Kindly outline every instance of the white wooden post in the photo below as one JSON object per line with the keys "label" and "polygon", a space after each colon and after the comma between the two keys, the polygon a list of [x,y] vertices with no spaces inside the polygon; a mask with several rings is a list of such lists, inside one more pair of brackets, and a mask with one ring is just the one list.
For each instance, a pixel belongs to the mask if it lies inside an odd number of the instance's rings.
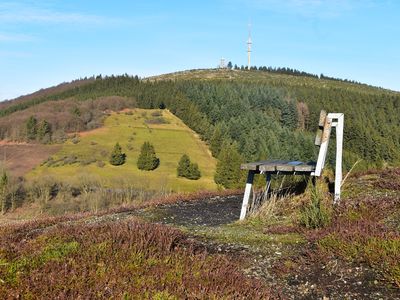
{"label": "white wooden post", "polygon": [[252,170],[251,169],[248,173],[247,179],[244,196],[240,215],[240,220],[244,220],[246,216],[247,212],[248,204],[251,192],[255,172]]}
{"label": "white wooden post", "polygon": [[333,125],[336,129],[336,151],[335,174],[335,186],[334,203],[337,203],[340,199],[341,194],[342,174],[342,163],[343,141],[344,119],[344,114],[340,113],[333,113],[327,115],[332,119],[336,119],[336,122],[333,123]]}

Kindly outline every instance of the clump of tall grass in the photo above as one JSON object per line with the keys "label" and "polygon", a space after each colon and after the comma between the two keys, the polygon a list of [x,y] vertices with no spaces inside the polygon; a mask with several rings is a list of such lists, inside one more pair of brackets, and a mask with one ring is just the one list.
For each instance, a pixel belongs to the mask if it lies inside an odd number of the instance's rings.
{"label": "clump of tall grass", "polygon": [[320,228],[324,227],[329,224],[332,218],[332,201],[326,194],[323,189],[323,182],[318,182],[314,185],[310,179],[305,195],[306,195],[306,200],[300,208],[299,221],[300,225],[301,225],[308,229],[313,229]]}

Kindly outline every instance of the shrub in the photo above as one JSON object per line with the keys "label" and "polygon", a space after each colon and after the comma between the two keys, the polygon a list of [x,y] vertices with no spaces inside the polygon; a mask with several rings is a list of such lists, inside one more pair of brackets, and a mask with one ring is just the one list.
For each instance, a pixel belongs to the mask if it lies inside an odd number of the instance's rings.
{"label": "shrub", "polygon": [[155,111],[151,113],[151,116],[156,117],[161,117],[162,116],[162,112],[160,111]]}
{"label": "shrub", "polygon": [[137,167],[141,170],[146,170],[148,171],[156,169],[160,163],[159,158],[157,158],[155,153],[154,146],[148,142],[146,142],[142,145],[141,150],[141,152],[138,159],[137,163]]}
{"label": "shrub", "polygon": [[169,123],[165,118],[161,117],[158,117],[154,118],[145,120],[145,123],[148,124],[156,124],[154,125],[161,124],[167,124]]}
{"label": "shrub", "polygon": [[311,185],[311,180],[308,187],[309,197],[309,201],[302,206],[300,210],[300,224],[305,227],[311,229],[319,228],[324,227],[330,223],[332,213],[331,209],[328,205],[324,194],[318,186]]}
{"label": "shrub", "polygon": [[71,141],[73,144],[77,144],[81,141],[80,140],[78,136],[76,136],[72,138]]}
{"label": "shrub", "polygon": [[106,164],[102,161],[97,161],[96,165],[101,168],[103,168],[105,165]]}
{"label": "shrub", "polygon": [[100,153],[103,158],[107,158],[109,154],[108,151],[107,151],[104,149],[100,151]]}
{"label": "shrub", "polygon": [[110,157],[109,161],[111,165],[118,166],[124,164],[126,159],[126,154],[124,153],[122,153],[122,149],[118,142],[115,145]]}
{"label": "shrub", "polygon": [[82,166],[89,165],[96,162],[96,158],[91,157],[91,158],[84,159],[80,161],[80,163]]}

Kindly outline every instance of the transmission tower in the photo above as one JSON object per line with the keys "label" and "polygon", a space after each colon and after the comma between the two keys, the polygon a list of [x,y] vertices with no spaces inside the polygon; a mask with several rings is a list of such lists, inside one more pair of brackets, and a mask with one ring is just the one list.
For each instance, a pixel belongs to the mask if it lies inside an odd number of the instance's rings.
{"label": "transmission tower", "polygon": [[251,33],[251,24],[249,24],[248,27],[249,27],[248,32],[247,48],[248,58],[248,70],[250,70],[251,64],[251,48],[252,44]]}

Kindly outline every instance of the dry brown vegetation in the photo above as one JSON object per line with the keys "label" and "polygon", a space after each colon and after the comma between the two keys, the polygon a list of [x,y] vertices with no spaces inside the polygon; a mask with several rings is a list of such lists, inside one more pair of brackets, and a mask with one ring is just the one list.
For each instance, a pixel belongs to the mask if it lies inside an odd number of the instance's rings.
{"label": "dry brown vegetation", "polygon": [[39,165],[50,156],[55,153],[60,149],[60,145],[52,145],[30,144],[20,144],[4,143],[0,145],[0,154],[5,168],[12,176],[17,177],[24,175],[31,170],[36,166]]}
{"label": "dry brown vegetation", "polygon": [[73,82],[62,83],[56,86],[39,90],[39,91],[10,100],[0,102],[0,109],[3,109],[16,104],[21,103],[37,98],[49,96],[58,93],[77,87],[81,86],[94,81],[96,79],[92,78],[87,78],[89,79],[80,79],[72,81]]}
{"label": "dry brown vegetation", "polygon": [[7,139],[13,141],[23,141],[27,140],[27,133],[26,124],[28,119],[33,116],[39,121],[45,120],[50,123],[52,130],[52,140],[56,142],[63,142],[66,138],[66,133],[78,132],[97,128],[102,125],[104,116],[108,110],[118,111],[124,108],[137,106],[135,100],[124,97],[114,96],[101,97],[91,101],[80,102],[73,99],[69,99],[54,101],[48,101],[28,108],[0,118],[0,139]]}

